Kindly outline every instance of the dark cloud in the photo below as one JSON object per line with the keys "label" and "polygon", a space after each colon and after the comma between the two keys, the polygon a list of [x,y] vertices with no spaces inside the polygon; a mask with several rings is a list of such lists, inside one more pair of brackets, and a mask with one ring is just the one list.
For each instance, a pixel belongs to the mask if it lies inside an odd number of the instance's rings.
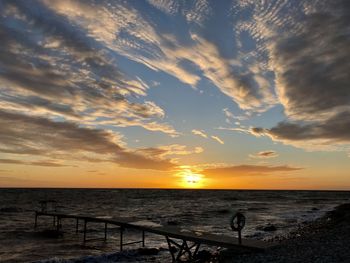
{"label": "dark cloud", "polygon": [[254,154],[248,155],[252,158],[273,158],[278,156],[278,155],[276,151],[262,151]]}
{"label": "dark cloud", "polygon": [[[249,133],[253,133],[252,134],[257,136],[264,135],[265,133],[265,129],[263,128],[258,127],[254,127],[250,129],[249,132]],[[242,129],[243,132],[246,130]]]}
{"label": "dark cloud", "polygon": [[10,94],[11,92],[7,94],[1,94],[0,97],[2,100],[1,104],[2,104],[4,108],[9,108],[18,109],[22,108],[23,110],[40,111],[45,110],[54,114],[66,116],[71,117],[79,118],[79,115],[74,109],[71,105],[59,103],[42,97],[30,95],[31,96],[23,96],[19,94],[13,95]]}
{"label": "dark cloud", "polygon": [[301,147],[312,149],[312,147],[323,148],[327,145],[333,149],[337,143],[350,143],[350,87],[350,2],[346,0],[336,0],[323,2],[305,3],[307,10],[297,23],[288,28],[289,23],[281,23],[280,34],[276,34],[271,43],[271,61],[274,66],[277,88],[288,119],[269,129],[263,128],[252,128],[248,131],[255,136],[267,135],[275,140]]}
{"label": "dark cloud", "polygon": [[[163,170],[171,169],[174,165],[168,160],[153,159],[137,153],[130,151],[118,145],[118,138],[112,133],[108,131],[81,127],[75,123],[69,122],[56,122],[40,117],[29,116],[10,112],[0,111],[0,148],[4,152],[15,154],[27,154],[54,157],[58,157],[64,160],[86,160],[88,157],[90,160],[114,162],[122,166],[136,168]],[[49,165],[49,163],[39,162],[30,163],[36,165]],[[8,162],[18,163],[22,162],[18,160],[8,160]]]}
{"label": "dark cloud", "polygon": [[304,168],[292,167],[284,165],[280,166],[275,166],[253,165],[238,165],[236,166],[223,167],[215,168],[211,168],[203,170],[201,173],[208,176],[223,176],[234,177],[238,176],[257,175],[266,175],[271,173],[282,172],[290,172],[300,170]]}
{"label": "dark cloud", "polygon": [[350,3],[346,0],[337,0],[329,2],[318,10],[307,14],[305,20],[300,22],[300,30],[295,33],[291,33],[287,32],[281,39],[277,40],[274,50],[274,58],[276,65],[277,77],[286,100],[284,103],[288,113],[293,117],[298,118],[312,119],[319,118],[318,114],[329,114],[343,107],[349,108],[350,104],[350,91],[349,87],[350,79]]}
{"label": "dark cloud", "polygon": [[348,143],[350,142],[350,112],[342,112],[330,118],[323,122],[316,122],[304,124],[300,123],[281,122],[277,126],[270,129],[260,129],[260,135],[268,135],[277,140],[301,141],[308,140],[316,140],[329,141],[329,143],[345,142]]}

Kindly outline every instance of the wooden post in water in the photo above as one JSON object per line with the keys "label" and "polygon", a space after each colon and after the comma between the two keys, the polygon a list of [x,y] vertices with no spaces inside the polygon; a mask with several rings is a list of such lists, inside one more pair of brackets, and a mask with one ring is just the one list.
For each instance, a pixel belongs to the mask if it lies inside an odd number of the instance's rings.
{"label": "wooden post in water", "polygon": [[104,235],[104,241],[108,240],[107,239],[107,224],[105,221]]}

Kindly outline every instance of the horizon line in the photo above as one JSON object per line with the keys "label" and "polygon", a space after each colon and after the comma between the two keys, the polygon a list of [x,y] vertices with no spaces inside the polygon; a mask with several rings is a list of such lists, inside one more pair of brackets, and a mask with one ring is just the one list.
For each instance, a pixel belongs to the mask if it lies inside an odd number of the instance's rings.
{"label": "horizon line", "polygon": [[133,187],[114,187],[110,188],[102,187],[0,187],[0,190],[5,189],[47,189],[47,190],[51,189],[55,189],[80,190],[186,190],[184,191],[189,190],[194,191],[192,190],[201,191],[313,191],[334,192],[350,192],[350,189],[252,189],[244,188],[240,189],[228,188],[159,188],[145,187],[141,188]]}

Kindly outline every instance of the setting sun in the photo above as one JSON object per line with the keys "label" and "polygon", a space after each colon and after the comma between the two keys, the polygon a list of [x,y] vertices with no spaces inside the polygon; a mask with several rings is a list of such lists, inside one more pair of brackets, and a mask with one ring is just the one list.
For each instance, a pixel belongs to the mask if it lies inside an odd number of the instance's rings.
{"label": "setting sun", "polygon": [[180,178],[180,182],[179,183],[181,187],[186,188],[201,188],[204,186],[204,182],[205,180],[203,175],[198,173],[193,172],[190,168],[184,168],[175,175]]}

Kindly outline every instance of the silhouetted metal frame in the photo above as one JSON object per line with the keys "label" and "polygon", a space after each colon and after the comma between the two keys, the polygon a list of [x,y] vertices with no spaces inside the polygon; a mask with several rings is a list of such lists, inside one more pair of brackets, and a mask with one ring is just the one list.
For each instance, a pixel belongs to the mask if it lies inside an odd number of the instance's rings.
{"label": "silhouetted metal frame", "polygon": [[[172,261],[175,262],[181,262],[181,257],[187,255],[186,262],[191,262],[195,260],[199,250],[201,243],[193,242],[192,241],[192,245],[188,245],[187,240],[183,239],[178,239],[182,241],[181,245],[173,239],[172,239],[168,236],[166,236],[167,244],[168,242],[169,251],[172,257]],[[175,251],[171,245],[175,245],[179,250]]]}

